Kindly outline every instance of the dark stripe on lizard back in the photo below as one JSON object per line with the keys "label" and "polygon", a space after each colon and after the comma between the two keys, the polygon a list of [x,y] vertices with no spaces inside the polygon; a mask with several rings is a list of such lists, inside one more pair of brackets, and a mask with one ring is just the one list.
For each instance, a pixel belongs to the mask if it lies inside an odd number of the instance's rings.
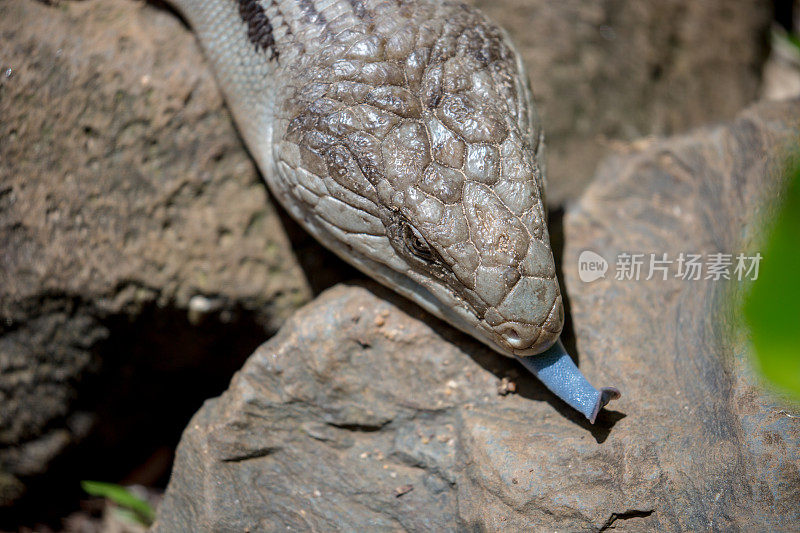
{"label": "dark stripe on lizard back", "polygon": [[279,55],[274,38],[272,25],[258,0],[237,0],[239,14],[242,20],[247,26],[247,35],[248,41],[254,45],[257,51],[270,52],[270,59],[278,60]]}

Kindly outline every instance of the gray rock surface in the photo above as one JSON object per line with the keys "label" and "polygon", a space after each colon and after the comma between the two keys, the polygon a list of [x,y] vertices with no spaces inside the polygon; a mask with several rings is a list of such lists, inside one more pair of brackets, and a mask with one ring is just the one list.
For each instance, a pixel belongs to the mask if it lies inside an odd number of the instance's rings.
{"label": "gray rock surface", "polygon": [[[242,334],[242,320],[251,323],[246,329],[260,333],[244,354],[248,354],[312,293],[251,159],[243,149],[194,38],[173,15],[143,4],[125,1],[64,3],[52,8],[38,1],[0,2],[0,242],[0,505],[15,499],[25,487],[18,480],[43,473],[52,459],[90,430],[97,406],[83,400],[88,375],[100,373],[113,395],[134,392],[136,379],[159,381],[158,372],[196,369],[213,374],[231,364],[202,345],[238,341],[225,333]],[[138,349],[144,352],[156,331],[161,334],[161,354],[129,354],[136,374],[103,374],[107,364],[122,366],[125,350]]]}
{"label": "gray rock surface", "polygon": [[[565,220],[566,244],[563,266],[580,353],[587,355],[588,368],[603,372],[613,382],[621,382],[631,407],[622,440],[629,453],[646,453],[638,465],[646,471],[660,473],[655,515],[662,529],[780,531],[796,529],[800,515],[800,407],[764,391],[750,365],[753,355],[738,307],[748,283],[738,281],[734,272],[737,254],[756,255],[764,228],[782,188],[781,172],[788,155],[800,147],[800,99],[789,102],[764,104],[746,110],[729,126],[705,129],[686,136],[642,145],[632,153],[607,159],[581,201]],[[658,273],[648,282],[646,268],[642,268],[642,281],[616,281],[615,260],[622,253],[666,254],[671,260],[683,253],[701,254],[706,265],[715,253],[732,254],[731,282],[706,280],[710,271],[703,269],[701,282],[678,279],[678,264],[670,265],[667,282]],[[578,256],[589,249],[608,259],[610,268],[606,278],[584,285],[577,275]]]}
{"label": "gray rock surface", "polygon": [[[759,388],[748,364],[748,342],[732,302],[743,288],[738,282],[668,280],[614,281],[613,256],[620,251],[713,253],[755,250],[761,220],[780,187],[779,167],[786,148],[800,140],[800,102],[750,108],[730,124],[648,144],[608,160],[565,223],[565,274],[582,370],[597,384],[619,386],[624,395],[591,426],[567,409],[513,361],[494,354],[382,289],[369,285],[335,286],[292,316],[276,336],[256,351],[222,396],[208,401],[185,430],[155,531],[393,530],[594,531],[614,528],[629,531],[792,530],[800,519],[800,412]],[[613,262],[606,279],[581,284],[576,271],[578,253],[589,248]],[[517,393],[506,394],[512,381]]]}

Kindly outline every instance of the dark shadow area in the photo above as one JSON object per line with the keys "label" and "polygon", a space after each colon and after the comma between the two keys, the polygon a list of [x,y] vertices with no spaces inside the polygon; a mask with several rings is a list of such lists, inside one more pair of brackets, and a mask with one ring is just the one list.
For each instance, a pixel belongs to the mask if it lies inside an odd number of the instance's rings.
{"label": "dark shadow area", "polygon": [[652,515],[653,510],[642,511],[638,510],[631,510],[621,513],[612,513],[611,515],[601,527],[598,532],[608,531],[610,529],[617,529],[614,525],[618,520],[628,520],[636,518],[646,518]]}
{"label": "dark shadow area", "polygon": [[785,30],[790,33],[794,32],[795,22],[794,24],[795,10],[795,4],[794,0],[773,0],[774,17],[775,21]]}
{"label": "dark shadow area", "polygon": [[80,488],[80,480],[93,480],[164,488],[169,478],[173,454],[183,430],[204,401],[220,394],[227,388],[231,378],[253,351],[272,334],[255,321],[253,312],[235,309],[209,315],[194,323],[189,322],[186,310],[150,304],[135,316],[125,315],[112,316],[102,321],[109,333],[107,339],[98,343],[92,351],[93,369],[81,379],[81,395],[69,409],[73,412],[81,412],[93,422],[87,437],[57,458],[43,477],[24,479],[30,490],[13,508],[0,513],[0,530],[14,531],[24,525],[39,530],[46,526],[60,531],[62,518],[80,509],[81,501],[88,497]]}
{"label": "dark shadow area", "polygon": [[315,296],[338,283],[358,279],[365,279],[366,276],[353,267],[346,263],[322,245],[302,228],[280,205],[270,193],[269,196],[279,215],[283,228],[292,244],[292,249],[299,264],[314,295]]}
{"label": "dark shadow area", "polygon": [[146,4],[147,4],[157,9],[168,12],[177,18],[181,23],[184,27],[191,31],[191,27],[186,19],[184,18],[182,13],[173,7],[170,3],[165,0],[145,0]]}
{"label": "dark shadow area", "polygon": [[565,290],[564,279],[564,224],[565,211],[563,207],[559,207],[548,211],[548,225],[551,247],[555,261],[556,274],[560,285],[564,311],[565,321],[560,338],[565,347],[577,365],[579,364],[579,359],[576,344],[576,339],[571,317],[571,308],[569,296]]}

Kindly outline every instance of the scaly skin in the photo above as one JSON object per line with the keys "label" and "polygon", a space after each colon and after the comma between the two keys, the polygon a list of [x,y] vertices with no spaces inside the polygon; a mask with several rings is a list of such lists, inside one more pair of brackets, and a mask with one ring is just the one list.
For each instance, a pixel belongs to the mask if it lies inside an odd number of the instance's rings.
{"label": "scaly skin", "polygon": [[537,355],[555,344],[563,326],[563,309],[545,219],[541,131],[522,64],[505,34],[475,10],[457,2],[389,0],[175,0],[175,4],[193,26],[212,64],[243,136],[276,198],[307,231],[349,263],[504,355],[518,357]]}

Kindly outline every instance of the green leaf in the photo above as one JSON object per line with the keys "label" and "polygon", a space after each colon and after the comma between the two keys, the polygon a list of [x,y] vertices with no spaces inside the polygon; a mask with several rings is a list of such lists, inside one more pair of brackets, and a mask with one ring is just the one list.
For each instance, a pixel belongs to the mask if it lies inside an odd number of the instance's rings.
{"label": "green leaf", "polygon": [[134,495],[126,488],[116,484],[94,481],[86,481],[81,481],[81,486],[85,492],[92,496],[106,498],[121,507],[133,511],[139,519],[142,524],[148,526],[152,523],[155,517],[155,512],[150,504]]}
{"label": "green leaf", "polygon": [[798,52],[800,52],[800,36],[799,38],[797,34],[792,33],[788,33],[786,36],[786,40],[797,49]]}
{"label": "green leaf", "polygon": [[751,290],[744,303],[744,315],[752,336],[758,366],[762,374],[777,387],[800,399],[800,156],[790,162],[787,173],[787,185],[779,205],[774,222],[761,253],[763,257],[757,279],[753,283]]}
{"label": "green leaf", "polygon": [[116,520],[128,524],[139,526],[149,527],[152,523],[152,521],[146,522],[143,519],[138,513],[129,509],[118,507],[114,507],[112,512]]}

